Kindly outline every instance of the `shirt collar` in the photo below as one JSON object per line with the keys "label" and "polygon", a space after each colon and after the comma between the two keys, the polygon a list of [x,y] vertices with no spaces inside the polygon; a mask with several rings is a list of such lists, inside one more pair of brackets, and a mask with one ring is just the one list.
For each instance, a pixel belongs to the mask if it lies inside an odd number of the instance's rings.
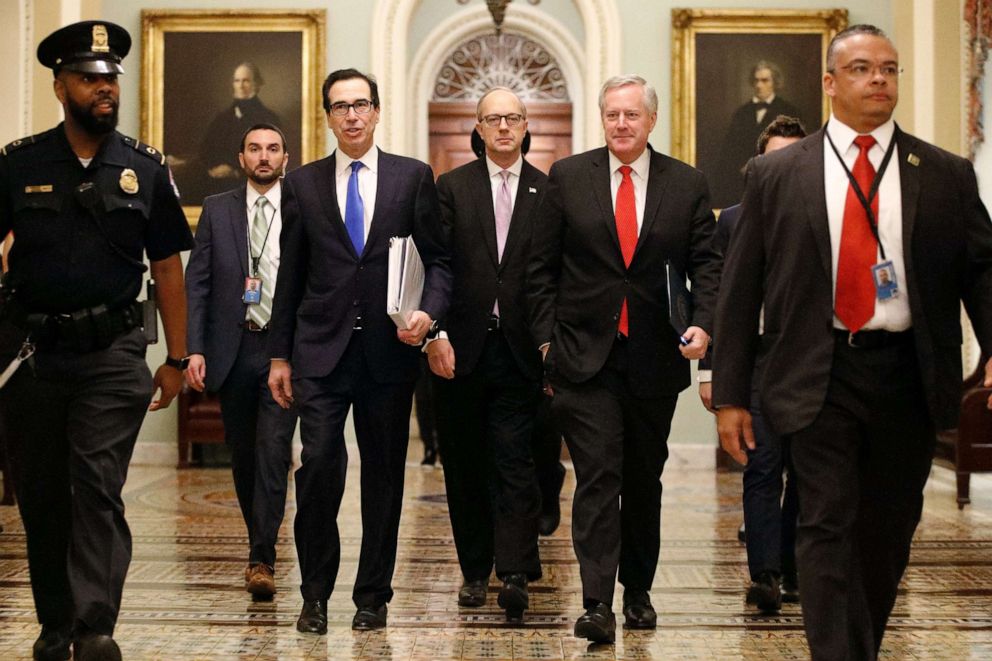
{"label": "shirt collar", "polygon": [[[641,179],[645,179],[647,175],[650,166],[651,152],[650,148],[646,147],[638,158],[629,165],[632,169]],[[608,150],[611,176],[615,174],[623,164],[620,160],[613,152]]]}
{"label": "shirt collar", "polygon": [[497,175],[505,169],[518,177],[520,176],[522,169],[522,156],[518,156],[517,160],[508,168],[503,168],[490,159],[487,153],[485,158],[489,175],[491,178]]}
{"label": "shirt collar", "polygon": [[379,150],[374,144],[366,153],[357,159],[352,158],[339,149],[335,151],[335,157],[336,175],[341,176],[350,168],[352,163],[356,160],[361,161],[364,167],[370,170],[373,174],[377,174]]}
{"label": "shirt collar", "polygon": [[752,97],[752,103],[756,104],[761,103],[765,103],[769,105],[773,102],[775,98],[775,94],[773,92],[766,101],[762,101],[759,97],[755,96]]}
{"label": "shirt collar", "polygon": [[[281,178],[264,194],[267,201],[274,209],[278,210],[281,199]],[[246,206],[249,211],[253,211],[257,203],[258,198],[262,195],[248,183],[246,186]]]}
{"label": "shirt collar", "polygon": [[[827,132],[841,154],[846,153],[854,143],[854,139],[859,135],[856,131],[839,120],[832,113],[827,127]],[[876,139],[877,145],[883,152],[887,151],[894,135],[895,125],[894,119],[890,119],[869,134]]]}

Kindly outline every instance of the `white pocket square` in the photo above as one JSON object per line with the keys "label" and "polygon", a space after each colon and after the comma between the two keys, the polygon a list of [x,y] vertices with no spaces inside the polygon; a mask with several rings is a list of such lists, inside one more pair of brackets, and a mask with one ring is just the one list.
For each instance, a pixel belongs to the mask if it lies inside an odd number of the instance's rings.
{"label": "white pocket square", "polygon": [[529,193],[537,193],[537,189],[532,187],[529,187]]}

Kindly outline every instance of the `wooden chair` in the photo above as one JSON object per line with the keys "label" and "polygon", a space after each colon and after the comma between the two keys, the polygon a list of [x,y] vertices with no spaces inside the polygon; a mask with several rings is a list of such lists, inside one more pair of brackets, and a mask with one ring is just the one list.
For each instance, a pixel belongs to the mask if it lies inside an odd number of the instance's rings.
{"label": "wooden chair", "polygon": [[192,446],[200,444],[220,444],[224,442],[224,428],[221,416],[219,398],[216,394],[202,393],[184,387],[178,398],[178,468],[190,467]]}
{"label": "wooden chair", "polygon": [[952,469],[956,472],[957,503],[960,510],[970,502],[970,473],[992,471],[992,412],[987,407],[987,401],[992,389],[983,387],[984,369],[988,356],[982,355],[976,371],[964,380],[961,410],[958,427],[954,429],[938,432],[935,459],[938,464]]}

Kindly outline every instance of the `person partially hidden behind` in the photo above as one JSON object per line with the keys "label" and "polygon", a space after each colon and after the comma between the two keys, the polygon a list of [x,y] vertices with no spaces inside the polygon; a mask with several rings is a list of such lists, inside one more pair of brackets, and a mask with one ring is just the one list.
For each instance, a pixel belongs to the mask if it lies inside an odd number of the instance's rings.
{"label": "person partially hidden behind", "polygon": [[[101,20],[70,24],[50,34],[38,45],[38,60],[54,72],[53,90],[64,114],[64,122],[51,130],[7,144],[0,156],[0,235],[16,234],[4,283],[0,335],[4,369],[19,349],[34,353],[0,389],[0,420],[16,474],[14,482],[26,537],[31,586],[41,631],[32,651],[34,659],[62,661],[72,656],[78,661],[119,660],[122,654],[113,638],[132,550],[122,493],[136,439],[147,410],[165,409],[181,388],[186,316],[181,253],[194,243],[161,152],[116,131],[123,60],[132,42],[124,28]],[[147,345],[141,305],[135,301],[141,290],[146,256],[155,282],[169,358],[152,377],[145,359]]]}
{"label": "person partially hidden behind", "polygon": [[[755,159],[750,167],[739,224],[726,259],[716,318],[713,393],[722,447],[743,464],[756,445],[750,407],[756,358],[761,354],[760,409],[772,429],[788,442],[799,491],[798,565],[804,625],[813,661],[877,659],[922,510],[923,494],[934,455],[936,430],[956,425],[961,403],[961,306],[963,302],[983,351],[992,354],[992,221],[979,196],[975,173],[970,162],[903,132],[891,118],[899,96],[899,55],[885,33],[871,25],[856,25],[837,33],[828,47],[822,85],[833,106],[827,126],[789,148]],[[878,268],[887,268],[899,289],[879,287],[872,277]],[[985,386],[992,386],[992,359],[985,364]],[[762,307],[765,333],[758,336]]]}
{"label": "person partially hidden behind", "polygon": [[[760,381],[761,364],[755,367],[753,395],[750,405],[756,448],[747,452],[748,460],[743,473],[743,507],[746,532],[745,540],[751,581],[746,597],[747,603],[756,605],[762,613],[778,613],[782,602],[797,603],[799,599],[799,586],[795,558],[795,541],[798,511],[797,485],[789,456],[788,443],[772,431],[761,412],[757,386]],[[757,156],[788,147],[806,136],[806,131],[798,118],[779,115],[762,132],[757,141]],[[726,253],[741,215],[741,205],[735,205],[721,211],[713,245],[722,254]],[[709,409],[711,393],[709,356],[701,362],[698,375],[701,397]],[[784,482],[783,471],[787,471],[788,479]]]}
{"label": "person partially hidden behind", "polygon": [[253,124],[243,135],[238,157],[248,184],[205,199],[196,234],[196,245],[189,258],[186,272],[189,319],[186,341],[191,355],[185,377],[191,388],[219,393],[226,443],[231,450],[233,479],[239,504],[248,532],[249,552],[244,577],[246,590],[256,598],[269,599],[276,593],[275,570],[277,536],[284,514],[296,411],[277,406],[268,388],[269,357],[267,350],[273,296],[279,274],[282,221],[282,193],[280,180],[289,161],[283,132],[273,124]]}

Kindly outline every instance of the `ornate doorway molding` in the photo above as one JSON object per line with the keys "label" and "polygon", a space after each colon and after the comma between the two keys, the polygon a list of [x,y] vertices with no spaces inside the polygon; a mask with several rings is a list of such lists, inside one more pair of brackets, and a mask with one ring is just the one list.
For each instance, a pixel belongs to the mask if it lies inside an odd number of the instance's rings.
{"label": "ornate doorway molding", "polygon": [[[387,112],[377,132],[380,137],[377,141],[383,148],[423,158],[427,156],[426,115],[431,86],[442,62],[459,43],[492,29],[489,14],[481,4],[456,13],[432,32],[411,62],[407,62],[408,36],[411,19],[421,0],[377,0],[371,31],[370,53],[371,71],[376,75],[384,103],[394,109]],[[595,92],[608,76],[619,73],[621,46],[621,24],[615,0],[573,0],[583,20],[585,36],[584,47],[559,23],[543,11],[515,3],[506,18],[505,27],[545,45],[558,59],[567,78],[575,116],[574,149],[579,151],[599,142],[601,133]],[[444,39],[445,49],[436,43]]]}

